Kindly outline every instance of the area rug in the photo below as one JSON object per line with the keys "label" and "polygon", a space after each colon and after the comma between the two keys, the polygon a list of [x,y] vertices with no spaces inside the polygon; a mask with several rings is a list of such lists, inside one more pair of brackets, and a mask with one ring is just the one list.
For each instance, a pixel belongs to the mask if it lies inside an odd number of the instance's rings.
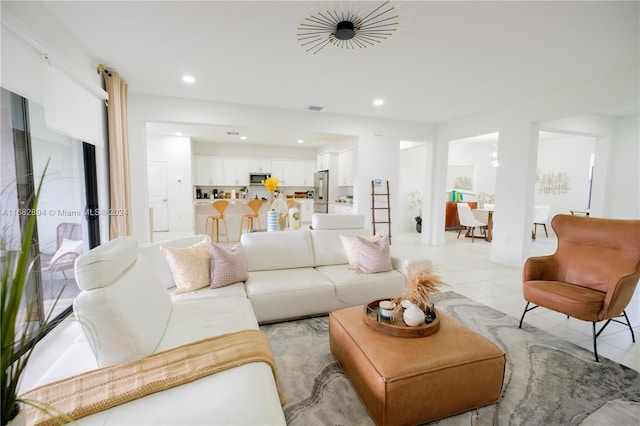
{"label": "area rug", "polygon": [[[640,373],[601,357],[601,362],[595,363],[592,352],[565,341],[535,327],[524,324],[522,329],[518,329],[518,320],[514,318],[453,292],[443,294],[437,306],[495,343],[505,351],[507,362],[502,397],[498,403],[441,420],[433,424],[446,425],[637,425],[640,417]],[[261,326],[271,343],[279,374],[279,385],[286,400],[284,411],[288,425],[373,425],[372,421],[330,351],[328,339],[328,316]]]}

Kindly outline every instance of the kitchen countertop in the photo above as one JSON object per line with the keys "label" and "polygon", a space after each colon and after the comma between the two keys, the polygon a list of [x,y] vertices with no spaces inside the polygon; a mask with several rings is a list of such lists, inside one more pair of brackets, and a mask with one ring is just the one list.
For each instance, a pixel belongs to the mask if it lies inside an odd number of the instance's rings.
{"label": "kitchen countertop", "polygon": [[[198,199],[194,200],[194,206],[208,206],[212,203],[219,200],[223,200],[227,201],[231,204],[246,204],[252,199],[248,198],[247,199],[239,198],[234,198],[236,199],[229,198],[224,199]],[[292,199],[299,203],[304,203],[309,202],[313,204],[314,200],[309,198],[294,198]]]}

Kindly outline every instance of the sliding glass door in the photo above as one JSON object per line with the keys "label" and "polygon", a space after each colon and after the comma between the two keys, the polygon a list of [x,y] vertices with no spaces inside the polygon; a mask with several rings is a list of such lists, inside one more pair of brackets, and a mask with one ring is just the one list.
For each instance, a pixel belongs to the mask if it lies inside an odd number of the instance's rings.
{"label": "sliding glass door", "polygon": [[[18,247],[21,236],[19,223],[27,221],[29,212],[37,214],[37,227],[32,246],[33,264],[31,278],[26,290],[36,295],[38,307],[29,311],[38,313],[38,318],[27,319],[43,324],[46,320],[70,312],[73,301],[79,290],[75,282],[73,269],[75,260],[81,253],[90,249],[95,244],[88,236],[94,234],[97,221],[87,215],[87,206],[95,206],[90,193],[96,188],[87,188],[86,182],[95,182],[95,159],[88,161],[87,154],[95,151],[83,147],[83,142],[51,131],[45,126],[43,106],[2,89],[2,127],[1,174],[2,250],[14,250]],[[29,202],[47,166],[37,208],[31,212]],[[92,166],[86,169],[86,163]]]}

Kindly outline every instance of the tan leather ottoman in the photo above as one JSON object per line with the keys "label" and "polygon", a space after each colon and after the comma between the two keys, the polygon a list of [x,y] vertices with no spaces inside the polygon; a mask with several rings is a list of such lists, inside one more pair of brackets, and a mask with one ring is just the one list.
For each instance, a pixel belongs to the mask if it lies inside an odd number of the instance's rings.
{"label": "tan leather ottoman", "polygon": [[494,344],[445,313],[438,311],[440,318],[440,329],[433,335],[420,338],[403,338],[388,336],[371,329],[362,319],[364,307],[358,306],[330,312],[329,326],[330,348],[376,425],[398,425],[421,424],[494,403],[500,399],[505,367],[505,353]]}

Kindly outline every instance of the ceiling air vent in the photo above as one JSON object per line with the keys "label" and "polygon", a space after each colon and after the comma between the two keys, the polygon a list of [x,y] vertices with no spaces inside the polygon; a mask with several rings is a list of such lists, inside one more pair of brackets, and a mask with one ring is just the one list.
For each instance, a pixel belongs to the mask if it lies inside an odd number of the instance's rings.
{"label": "ceiling air vent", "polygon": [[320,106],[316,106],[312,105],[308,107],[307,110],[312,111],[322,111],[324,107]]}

